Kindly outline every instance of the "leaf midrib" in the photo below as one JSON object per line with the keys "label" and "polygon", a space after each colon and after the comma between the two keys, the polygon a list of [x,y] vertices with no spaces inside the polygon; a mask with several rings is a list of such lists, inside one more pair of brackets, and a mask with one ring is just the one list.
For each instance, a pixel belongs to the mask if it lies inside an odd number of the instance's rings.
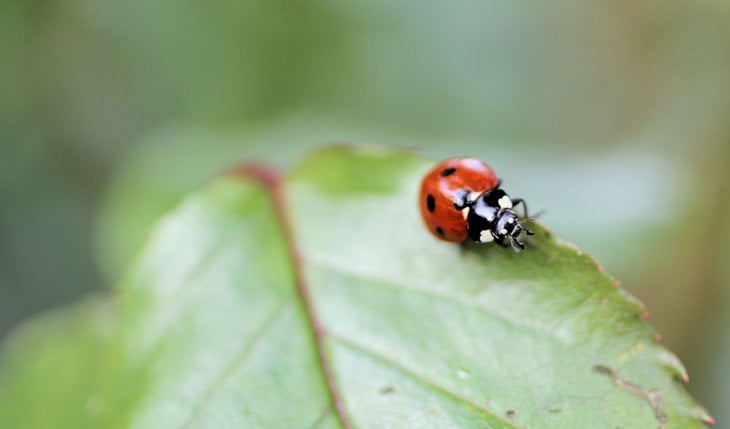
{"label": "leaf midrib", "polygon": [[287,214],[287,205],[283,188],[283,179],[280,173],[272,174],[272,170],[265,168],[254,168],[250,170],[250,177],[256,180],[268,191],[274,206],[274,210],[283,234],[286,246],[293,271],[296,288],[314,343],[317,360],[321,369],[330,396],[331,406],[334,410],[341,425],[345,429],[354,429],[345,410],[344,403],[336,383],[332,366],[324,346],[325,330],[317,316],[301,265],[302,261],[290,217]]}

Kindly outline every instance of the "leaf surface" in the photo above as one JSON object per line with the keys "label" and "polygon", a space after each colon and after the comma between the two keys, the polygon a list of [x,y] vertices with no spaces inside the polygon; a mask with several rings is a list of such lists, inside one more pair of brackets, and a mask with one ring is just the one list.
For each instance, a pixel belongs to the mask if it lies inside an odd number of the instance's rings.
{"label": "leaf surface", "polygon": [[[147,427],[428,428],[702,427],[711,417],[683,391],[684,369],[676,357],[655,342],[642,305],[618,288],[592,259],[539,226],[527,249],[519,254],[495,246],[455,245],[436,240],[423,228],[415,199],[421,176],[432,164],[405,152],[337,147],[318,152],[283,179],[271,180],[263,174],[230,175],[216,180],[188,198],[156,227],[143,253],[120,285],[117,303],[83,305],[67,316],[48,316],[26,327],[5,347],[0,374],[0,427]],[[67,392],[61,406],[47,407],[49,385],[52,392]]]}

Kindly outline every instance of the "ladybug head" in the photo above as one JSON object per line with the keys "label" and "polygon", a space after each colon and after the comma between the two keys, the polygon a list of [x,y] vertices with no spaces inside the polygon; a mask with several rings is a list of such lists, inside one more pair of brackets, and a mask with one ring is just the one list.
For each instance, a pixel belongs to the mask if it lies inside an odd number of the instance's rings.
{"label": "ladybug head", "polygon": [[507,209],[503,209],[497,214],[497,218],[492,229],[492,234],[497,242],[502,243],[509,241],[509,243],[516,252],[524,249],[524,243],[518,239],[523,230],[529,235],[533,235],[531,231],[520,224],[517,214],[513,210]]}

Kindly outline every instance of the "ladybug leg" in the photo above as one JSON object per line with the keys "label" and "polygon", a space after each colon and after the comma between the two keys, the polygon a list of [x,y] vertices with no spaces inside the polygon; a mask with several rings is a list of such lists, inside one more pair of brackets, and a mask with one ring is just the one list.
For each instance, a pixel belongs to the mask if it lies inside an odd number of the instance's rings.
{"label": "ladybug leg", "polygon": [[496,234],[495,234],[493,230],[490,229],[489,232],[493,238],[493,242],[501,246],[502,247],[506,247],[507,245],[505,242],[504,237],[500,237]]}
{"label": "ladybug leg", "polygon": [[515,252],[519,252],[525,248],[525,245],[516,238],[512,236],[511,235],[509,240],[511,246]]}
{"label": "ladybug leg", "polygon": [[523,218],[529,218],[528,209],[526,202],[521,198],[515,198],[511,200],[512,202],[513,208],[517,206],[518,204],[522,204],[523,205],[524,213]]}

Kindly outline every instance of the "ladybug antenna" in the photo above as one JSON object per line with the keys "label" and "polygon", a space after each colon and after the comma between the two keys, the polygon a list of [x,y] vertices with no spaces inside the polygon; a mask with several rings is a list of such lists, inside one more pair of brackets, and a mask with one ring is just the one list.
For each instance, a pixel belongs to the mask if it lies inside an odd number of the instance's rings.
{"label": "ladybug antenna", "polygon": [[544,210],[542,210],[531,216],[527,216],[524,218],[531,220],[536,220],[540,217],[546,213],[546,211]]}

